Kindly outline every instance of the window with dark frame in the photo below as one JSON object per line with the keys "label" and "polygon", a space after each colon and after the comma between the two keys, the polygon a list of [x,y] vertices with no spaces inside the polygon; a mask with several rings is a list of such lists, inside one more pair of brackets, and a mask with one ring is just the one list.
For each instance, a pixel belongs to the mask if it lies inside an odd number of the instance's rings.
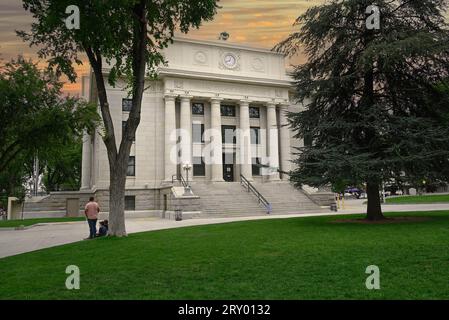
{"label": "window with dark frame", "polygon": [[202,157],[193,157],[193,176],[200,177],[204,177],[206,174],[205,169],[205,165],[204,158]]}
{"label": "window with dark frame", "polygon": [[135,211],[135,196],[125,196],[125,210],[128,211]]}
{"label": "window with dark frame", "polygon": [[128,176],[135,176],[135,167],[136,165],[135,156],[131,156],[128,158],[127,175]]}
{"label": "window with dark frame", "polygon": [[252,175],[255,176],[260,176],[261,174],[261,159],[259,158],[252,158]]}
{"label": "window with dark frame", "polygon": [[204,143],[204,134],[205,128],[204,124],[193,123],[192,126],[192,139],[194,143]]}
{"label": "window with dark frame", "polygon": [[236,115],[236,107],[232,105],[221,105],[221,116],[230,117],[235,117]]}
{"label": "window with dark frame", "polygon": [[252,127],[250,128],[251,140],[251,144],[255,145],[259,145],[261,140],[260,137],[260,128],[258,127]]}
{"label": "window with dark frame", "polygon": [[227,144],[236,144],[236,136],[235,129],[236,131],[236,126],[223,125],[222,128],[222,143]]}
{"label": "window with dark frame", "polygon": [[130,112],[132,109],[132,99],[127,98],[123,98],[122,101],[122,111],[126,112]]}
{"label": "window with dark frame", "polygon": [[192,106],[192,114],[195,115],[204,115],[204,104],[202,103],[193,103]]}
{"label": "window with dark frame", "polygon": [[310,133],[306,133],[304,136],[304,146],[307,147],[312,147],[313,145],[313,137]]}
{"label": "window with dark frame", "polygon": [[249,107],[249,117],[252,118],[256,118],[256,119],[260,118],[260,108],[258,107]]}

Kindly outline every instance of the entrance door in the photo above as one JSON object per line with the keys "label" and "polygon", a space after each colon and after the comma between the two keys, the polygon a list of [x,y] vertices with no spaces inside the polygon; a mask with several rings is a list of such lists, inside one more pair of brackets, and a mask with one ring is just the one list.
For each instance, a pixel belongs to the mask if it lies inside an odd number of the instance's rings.
{"label": "entrance door", "polygon": [[234,171],[233,154],[231,153],[223,153],[223,179],[227,182],[234,182]]}

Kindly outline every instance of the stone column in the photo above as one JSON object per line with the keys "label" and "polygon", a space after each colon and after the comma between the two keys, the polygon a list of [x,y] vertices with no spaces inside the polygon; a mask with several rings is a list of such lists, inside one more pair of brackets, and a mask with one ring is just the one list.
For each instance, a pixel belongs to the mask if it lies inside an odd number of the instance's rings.
{"label": "stone column", "polygon": [[220,103],[222,99],[216,98],[211,98],[211,116],[210,145],[211,155],[210,159],[211,163],[211,181],[216,182],[223,182],[223,170],[222,155],[223,151],[222,142],[221,119],[221,112]]}
{"label": "stone column", "polygon": [[82,160],[82,169],[81,186],[81,190],[87,190],[91,189],[91,177],[92,169],[91,171],[92,155],[92,151],[91,136],[85,132],[83,136]]}
{"label": "stone column", "polygon": [[250,122],[249,115],[249,101],[240,101],[240,116],[239,141],[239,146],[240,150],[239,157],[239,161],[241,169],[241,174],[246,178],[251,181],[252,179],[252,170],[251,147]]}
{"label": "stone column", "polygon": [[[267,106],[267,148],[269,160],[269,164],[270,168],[279,168],[279,159],[278,136],[278,132],[276,114],[276,105],[273,103],[269,103]],[[269,174],[269,180],[274,181],[279,180],[279,173],[274,171]]]}
{"label": "stone column", "polygon": [[[290,136],[290,132],[287,119],[288,105],[280,105],[280,144],[281,170],[288,173],[291,169],[291,153]],[[282,180],[289,180],[289,175],[285,174],[282,174]]]}
{"label": "stone column", "polygon": [[165,127],[165,137],[164,141],[165,145],[164,159],[165,167],[165,181],[170,182],[172,181],[172,176],[177,174],[177,146],[176,142],[177,138],[176,121],[176,115],[175,100],[176,96],[171,95],[167,95],[165,98],[165,117],[164,121]]}
{"label": "stone column", "polygon": [[[189,163],[191,165],[193,164],[192,155],[192,128],[191,105],[191,96],[181,96],[180,117],[180,135],[181,157],[181,164]],[[185,173],[183,171],[183,176]]]}

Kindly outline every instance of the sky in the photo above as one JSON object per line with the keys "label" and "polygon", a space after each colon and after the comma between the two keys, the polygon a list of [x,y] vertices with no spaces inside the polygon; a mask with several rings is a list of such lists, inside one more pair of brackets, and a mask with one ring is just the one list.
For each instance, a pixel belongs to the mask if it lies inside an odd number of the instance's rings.
{"label": "sky", "polygon": [[[221,0],[218,4],[222,7],[217,13],[213,21],[205,23],[197,30],[192,30],[187,36],[195,39],[212,40],[217,40],[219,33],[226,30],[230,35],[229,42],[250,45],[270,49],[295,30],[292,25],[297,17],[310,7],[323,3],[325,0]],[[20,55],[37,61],[36,50],[31,48],[15,35],[15,30],[21,30],[28,31],[33,18],[23,9],[21,0],[0,0],[0,58],[7,61]],[[65,91],[70,94],[78,94],[80,90],[80,84],[65,84]],[[79,74],[87,72],[89,67],[87,62],[82,66],[76,68]]]}

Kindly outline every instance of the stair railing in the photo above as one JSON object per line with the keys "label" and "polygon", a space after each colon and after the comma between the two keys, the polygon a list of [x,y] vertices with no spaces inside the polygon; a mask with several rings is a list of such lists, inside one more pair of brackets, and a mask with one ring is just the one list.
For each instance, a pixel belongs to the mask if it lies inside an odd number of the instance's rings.
{"label": "stair railing", "polygon": [[174,184],[175,179],[176,181],[180,181],[180,182],[185,189],[186,187],[187,189],[188,185],[182,174],[178,174],[180,175],[172,175],[172,184]]}
{"label": "stair railing", "polygon": [[246,179],[243,175],[240,175],[241,180],[241,184],[247,191],[253,193],[258,199],[259,204],[262,204],[265,208],[267,210],[267,214],[273,213],[272,212],[272,206],[260,192],[255,188],[253,184]]}

